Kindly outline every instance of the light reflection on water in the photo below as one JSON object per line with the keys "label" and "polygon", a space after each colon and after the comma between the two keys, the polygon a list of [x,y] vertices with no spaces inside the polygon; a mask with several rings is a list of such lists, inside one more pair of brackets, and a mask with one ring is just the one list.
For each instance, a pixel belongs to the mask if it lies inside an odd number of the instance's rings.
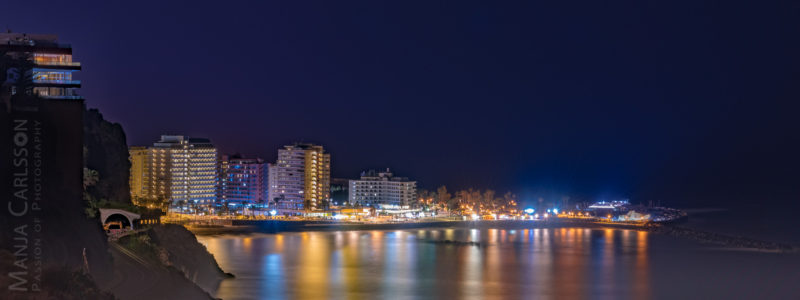
{"label": "light reflection on water", "polygon": [[[476,298],[542,298],[549,299],[624,298],[642,299],[651,297],[648,258],[648,233],[643,231],[615,230],[594,230],[579,228],[553,229],[447,229],[423,230],[309,232],[272,234],[257,234],[245,236],[200,236],[200,240],[216,258],[224,270],[236,274],[236,278],[222,281],[215,296],[224,299],[271,299],[382,298],[386,299],[415,298],[469,299]],[[481,242],[481,246],[438,242],[444,240]]]}

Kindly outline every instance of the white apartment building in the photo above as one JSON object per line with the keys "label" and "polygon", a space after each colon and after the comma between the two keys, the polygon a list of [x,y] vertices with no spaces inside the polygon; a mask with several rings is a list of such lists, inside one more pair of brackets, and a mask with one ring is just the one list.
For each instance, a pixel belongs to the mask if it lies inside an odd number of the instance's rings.
{"label": "white apartment building", "polygon": [[362,172],[360,180],[349,180],[349,201],[351,205],[377,206],[380,207],[402,207],[411,205],[415,201],[416,193],[416,182],[404,177],[394,177],[388,168],[385,172],[377,172],[373,170]]}
{"label": "white apartment building", "polygon": [[268,165],[269,182],[268,201],[283,213],[290,213],[302,210],[316,210],[321,202],[330,200],[330,154],[325,152],[322,146],[310,144],[296,144],[285,146],[278,151],[277,163]]}

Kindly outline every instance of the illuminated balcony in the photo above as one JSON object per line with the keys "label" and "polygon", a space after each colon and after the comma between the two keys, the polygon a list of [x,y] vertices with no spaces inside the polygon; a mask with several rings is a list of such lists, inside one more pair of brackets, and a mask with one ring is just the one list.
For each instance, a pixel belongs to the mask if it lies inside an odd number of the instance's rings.
{"label": "illuminated balcony", "polygon": [[35,64],[37,67],[50,68],[59,69],[80,70],[81,66],[80,62],[75,62],[53,61],[36,61]]}
{"label": "illuminated balcony", "polygon": [[76,80],[54,79],[35,79],[34,78],[33,83],[39,85],[66,85],[79,87],[81,83],[80,80]]}
{"label": "illuminated balcony", "polygon": [[61,95],[59,96],[39,96],[42,98],[47,99],[66,100],[80,100],[84,98],[82,96],[72,95]]}

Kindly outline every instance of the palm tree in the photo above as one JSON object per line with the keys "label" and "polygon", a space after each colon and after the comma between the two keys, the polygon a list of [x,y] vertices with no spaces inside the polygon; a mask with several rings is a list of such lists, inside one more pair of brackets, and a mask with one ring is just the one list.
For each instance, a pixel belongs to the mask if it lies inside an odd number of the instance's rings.
{"label": "palm tree", "polygon": [[441,186],[437,189],[436,194],[436,203],[444,207],[449,206],[451,201],[451,195],[447,190],[446,186]]}
{"label": "palm tree", "polygon": [[497,203],[495,203],[495,191],[491,190],[492,189],[488,189],[486,190],[485,190],[482,196],[482,202],[486,207],[491,209],[492,212],[496,213]]}

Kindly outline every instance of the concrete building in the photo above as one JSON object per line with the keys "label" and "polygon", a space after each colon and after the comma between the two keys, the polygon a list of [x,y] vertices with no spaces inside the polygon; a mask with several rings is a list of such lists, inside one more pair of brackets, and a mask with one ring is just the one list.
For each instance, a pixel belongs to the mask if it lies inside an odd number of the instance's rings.
{"label": "concrete building", "polygon": [[129,185],[130,185],[131,198],[135,205],[143,205],[139,200],[147,198],[147,193],[145,181],[148,170],[147,168],[149,156],[149,150],[145,147],[138,147],[134,146],[129,148],[129,156],[131,164]]}
{"label": "concrete building", "polygon": [[[56,35],[46,34],[0,33],[0,49],[13,56],[26,56],[33,62],[32,77],[32,93],[46,99],[71,100],[84,99],[77,94],[77,90],[81,85],[80,81],[73,78],[74,73],[81,70],[81,64],[72,60],[72,47],[68,44],[58,43]],[[16,74],[22,77],[26,74]]]}
{"label": "concrete building", "polygon": [[217,150],[207,138],[191,138],[184,136],[163,135],[160,140],[143,151],[141,147],[130,147],[132,168],[134,160],[141,159],[146,161],[141,168],[131,169],[131,182],[141,177],[142,187],[139,192],[143,201],[149,202],[158,201],[166,201],[174,208],[181,211],[206,211],[216,200]]}
{"label": "concrete building", "polygon": [[325,152],[322,146],[310,144],[296,144],[285,146],[278,151],[278,157],[275,164],[269,166],[269,199],[281,213],[298,213],[302,210],[313,210],[317,209],[330,200],[330,154]]}
{"label": "concrete building", "polygon": [[277,165],[273,163],[267,163],[267,197],[268,205],[272,208],[277,208],[275,200],[278,196],[277,189]]}
{"label": "concrete building", "polygon": [[387,167],[386,172],[378,172],[373,170],[362,172],[360,180],[350,180],[349,195],[349,200],[351,205],[356,205],[377,206],[382,208],[391,207],[401,207],[408,206],[414,202],[416,197],[416,181],[411,181],[405,177],[395,177]]}
{"label": "concrete building", "polygon": [[251,209],[256,205],[266,204],[267,194],[266,165],[263,159],[257,158],[243,158],[237,155],[232,156],[224,155],[220,159],[219,167],[218,194],[218,201],[229,209],[240,210],[244,207]]}

